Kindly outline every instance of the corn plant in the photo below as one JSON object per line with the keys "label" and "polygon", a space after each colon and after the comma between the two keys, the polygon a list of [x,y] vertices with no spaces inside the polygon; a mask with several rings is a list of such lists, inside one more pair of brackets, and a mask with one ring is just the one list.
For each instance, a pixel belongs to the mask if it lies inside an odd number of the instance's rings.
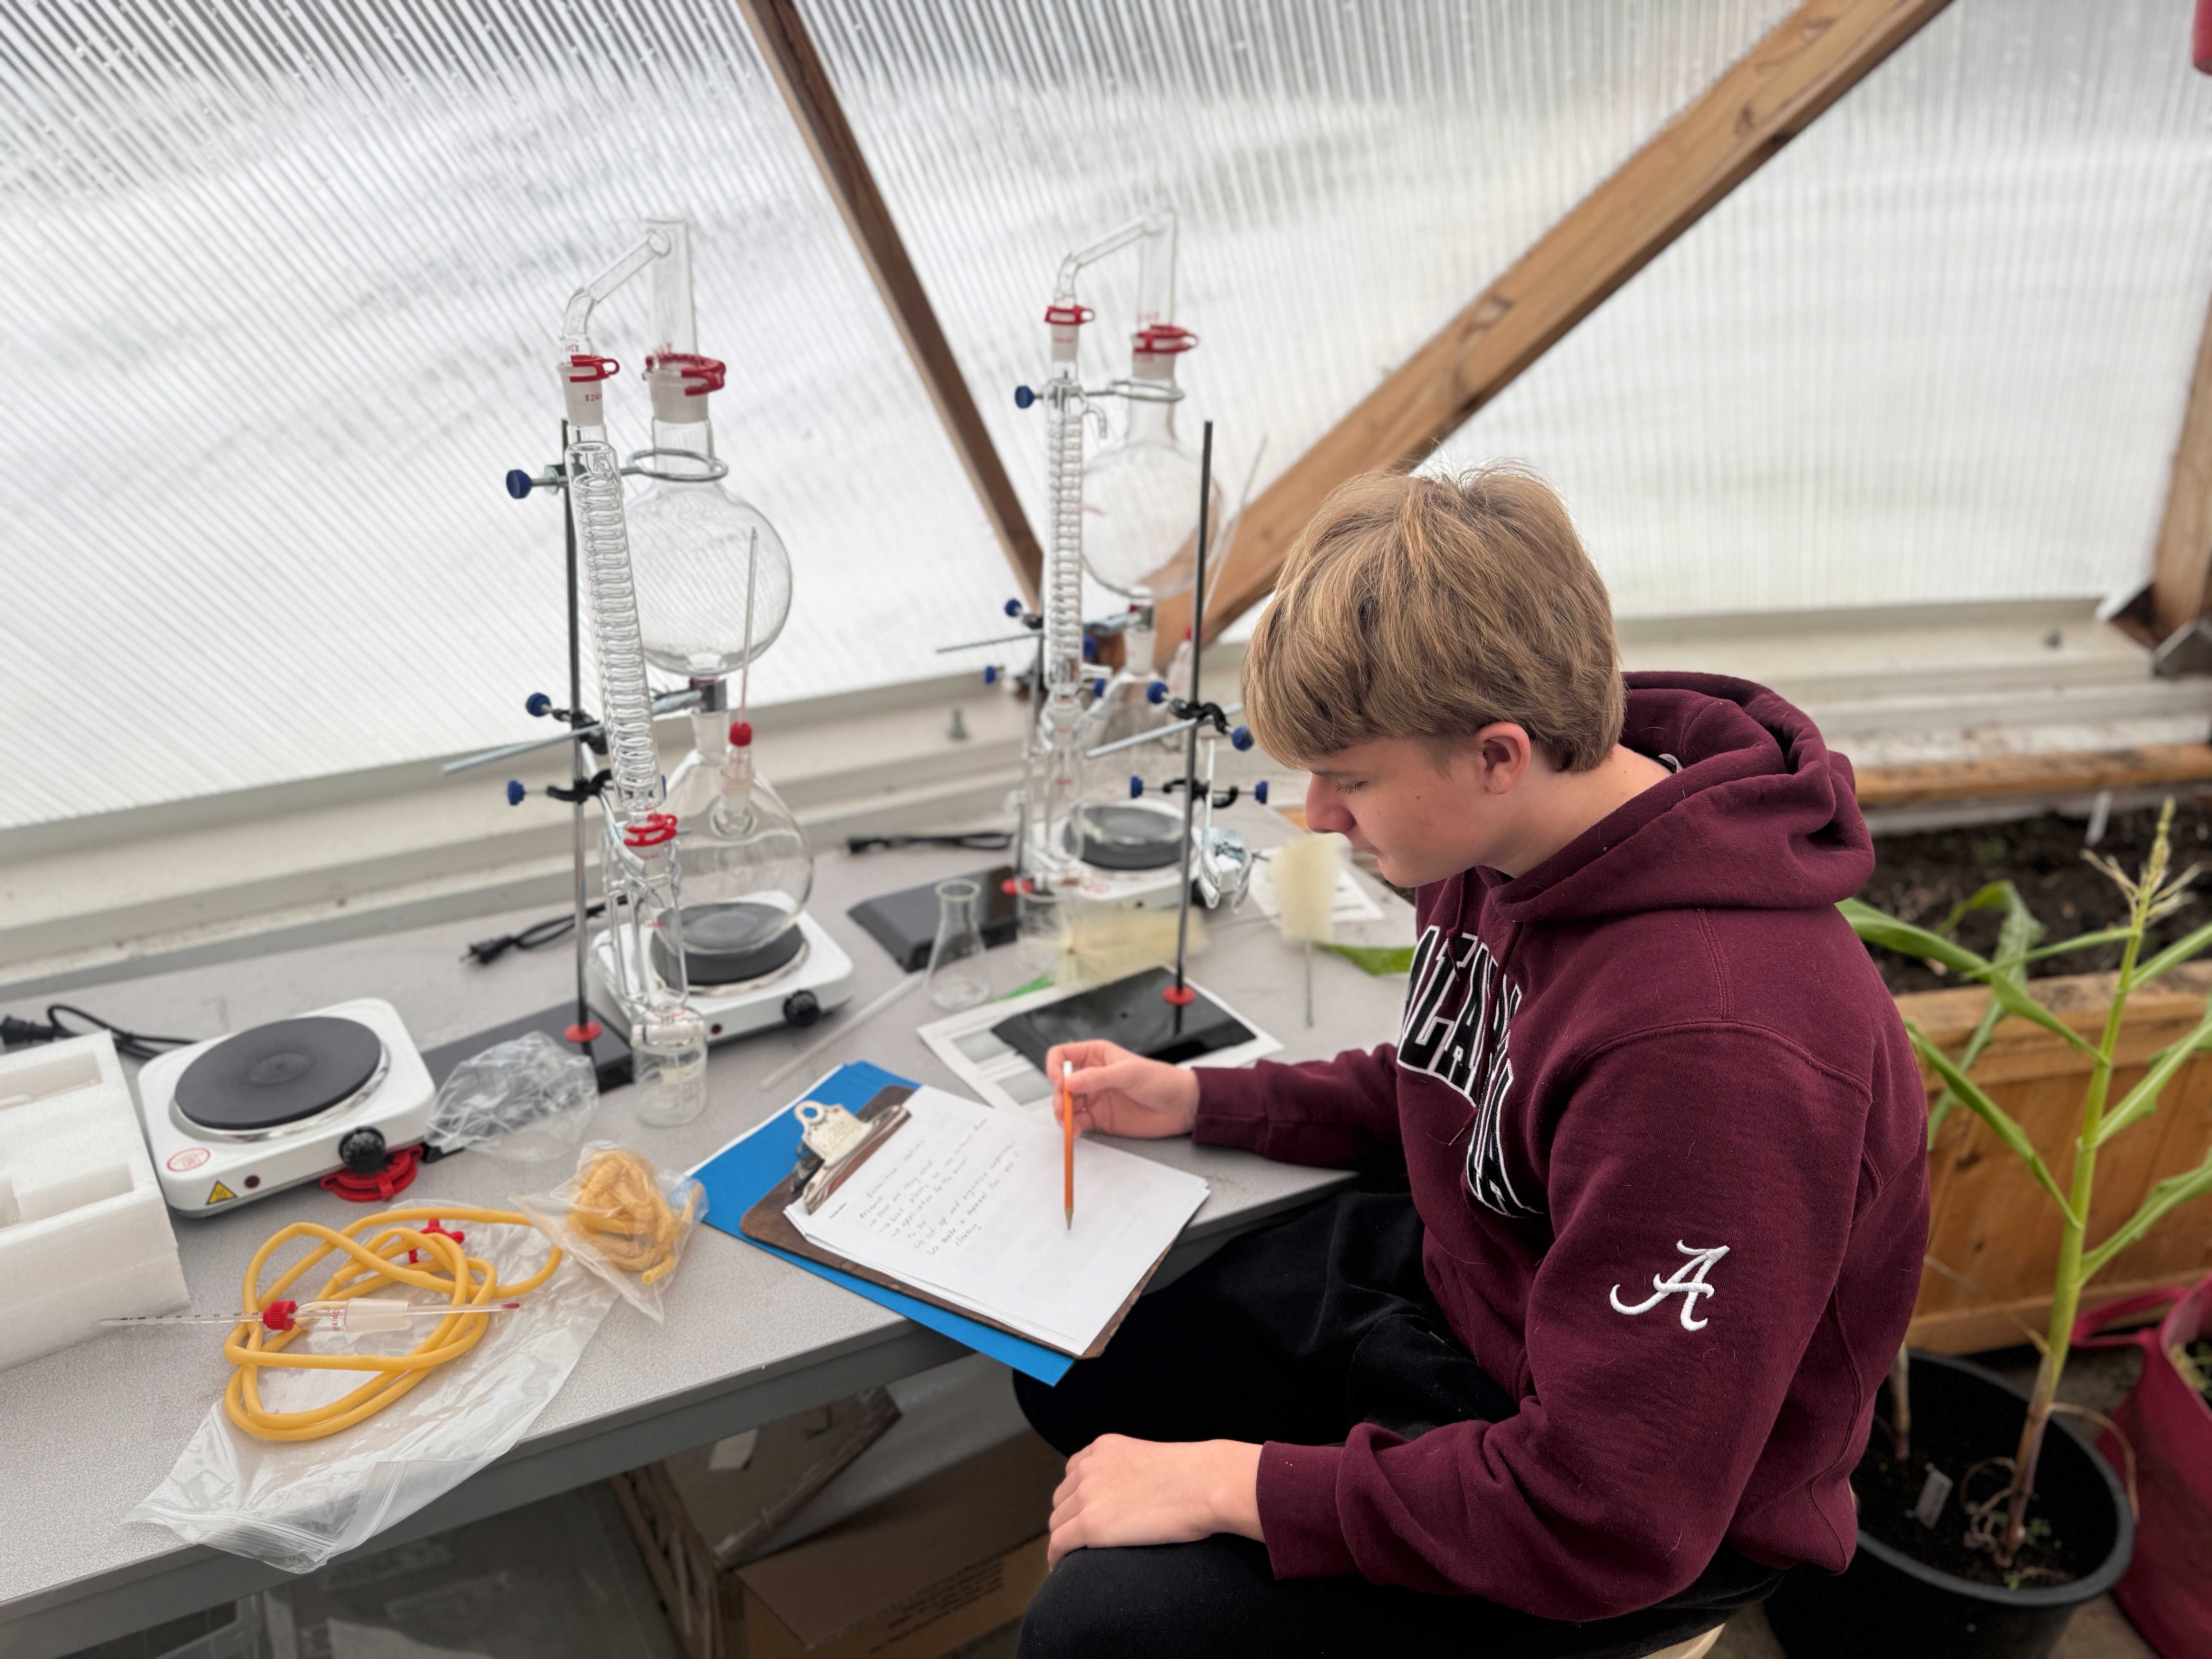
{"label": "corn plant", "polygon": [[[2130,994],[2212,947],[2212,925],[2199,929],[2145,961],[2141,955],[2147,930],[2193,899],[2188,890],[2200,866],[2170,877],[2172,800],[2161,812],[2153,847],[2142,872],[2131,878],[2111,860],[2085,850],[2084,856],[2112,880],[2128,905],[2125,923],[2047,945],[2037,945],[2042,931],[2010,882],[1991,883],[1952,914],[1942,933],[1911,926],[1852,899],[1839,907],[1863,940],[1934,963],[1990,988],[1991,1003],[1961,1056],[1954,1060],[1908,1022],[1911,1041],[1942,1088],[1930,1111],[1930,1140],[1943,1115],[1958,1104],[1973,1112],[2025,1165],[2059,1211],[2063,1229],[2047,1335],[2008,1487],[1978,1511],[1978,1534],[2002,1567],[2010,1568],[2027,1534],[2038,1462],[2084,1286],[2119,1254],[2147,1234],[2167,1212],[2212,1190],[2212,1155],[2194,1169],[2157,1183],[2135,1213],[2093,1247],[2086,1242],[2100,1150],[2115,1136],[2154,1114],[2165,1087],[2195,1054],[2212,1048],[2212,1006],[2192,1031],[2152,1058],[2142,1079],[2116,1104],[2109,1099],[2125,1008]],[[1967,1074],[2000,1021],[2011,1014],[2047,1030],[2091,1060],[2069,1179],[2063,1185],[2021,1129]],[[2036,960],[2112,943],[2122,945],[2123,956],[2100,1040],[2093,1044],[2044,1006],[2027,990],[2026,967]],[[1996,957],[1986,959],[1945,936],[1968,908],[1999,908],[2004,911]]]}

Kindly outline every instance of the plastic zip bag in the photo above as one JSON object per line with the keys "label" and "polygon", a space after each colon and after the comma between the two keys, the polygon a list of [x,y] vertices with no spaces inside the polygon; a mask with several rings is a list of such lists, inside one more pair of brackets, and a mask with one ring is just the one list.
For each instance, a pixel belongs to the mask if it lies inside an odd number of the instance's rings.
{"label": "plastic zip bag", "polygon": [[[188,1542],[209,1545],[298,1574],[312,1571],[422,1508],[510,1449],[559,1390],[613,1303],[613,1292],[599,1279],[567,1262],[468,1353],[442,1367],[389,1407],[336,1436],[307,1442],[264,1442],[232,1425],[219,1395],[166,1478],[125,1516],[166,1527]],[[359,1371],[272,1370],[260,1378],[264,1401],[275,1411],[307,1411],[337,1399],[361,1383]],[[501,1279],[519,1281],[543,1263],[544,1240],[532,1231],[507,1225],[470,1240],[470,1253],[491,1264]],[[314,1351],[405,1353],[417,1339],[412,1333],[345,1335],[318,1332]]]}
{"label": "plastic zip bag", "polygon": [[566,1156],[577,1146],[596,1111],[599,1096],[596,1071],[590,1055],[565,1049],[543,1032],[533,1031],[489,1048],[460,1062],[439,1089],[432,1110],[428,1142],[443,1152],[469,1149],[517,1162],[546,1161]]}
{"label": "plastic zip bag", "polygon": [[657,1322],[663,1320],[662,1293],[708,1205],[701,1183],[678,1170],[660,1170],[642,1155],[612,1143],[594,1142],[581,1149],[574,1176],[551,1193],[514,1197],[509,1200],[571,1259],[598,1275],[635,1306]]}

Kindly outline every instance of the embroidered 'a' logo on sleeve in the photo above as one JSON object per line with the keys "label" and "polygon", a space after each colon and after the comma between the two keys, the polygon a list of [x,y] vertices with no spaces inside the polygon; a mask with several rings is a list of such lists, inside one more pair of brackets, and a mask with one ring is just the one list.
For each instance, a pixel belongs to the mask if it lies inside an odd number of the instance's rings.
{"label": "embroidered 'a' logo on sleeve", "polygon": [[1633,1305],[1622,1302],[1620,1285],[1613,1285],[1609,1298],[1612,1308],[1623,1315],[1638,1316],[1650,1311],[1671,1295],[1682,1295],[1679,1322],[1686,1331],[1703,1330],[1711,1321],[1692,1316],[1699,1297],[1713,1297],[1717,1293],[1715,1287],[1705,1282],[1705,1276],[1729,1251],[1730,1246],[1692,1247],[1678,1240],[1677,1249],[1691,1258],[1668,1276],[1653,1275],[1654,1294]]}

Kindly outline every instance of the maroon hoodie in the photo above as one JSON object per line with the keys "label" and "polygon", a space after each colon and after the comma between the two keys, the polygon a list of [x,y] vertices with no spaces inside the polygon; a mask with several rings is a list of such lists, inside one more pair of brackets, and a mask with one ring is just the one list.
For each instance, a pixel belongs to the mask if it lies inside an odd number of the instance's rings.
{"label": "maroon hoodie", "polygon": [[1419,939],[1399,1043],[1305,1065],[1203,1070],[1196,1138],[1292,1162],[1353,1167],[1401,1149],[1425,1231],[1425,1276],[1461,1342],[1520,1403],[1508,1420],[1453,1424],[1410,1440],[1362,1425],[1343,1446],[1266,1445],[1257,1505],[1278,1577],[1348,1574],[1431,1592],[1475,1594],[1544,1617],[1584,1621],[1644,1607],[1688,1586],[1724,1540],[1758,1563],[1844,1568],[1855,1547],[1850,1477],[1915,1299],[1926,1234],[1925,1101],[1917,1063],[1877,969],[1837,910],[1874,865],[1847,760],[1827,750],[1810,719],[1763,687],[1715,676],[1630,674],[1625,745],[1680,767],[1520,878],[1480,868],[1419,890]]}

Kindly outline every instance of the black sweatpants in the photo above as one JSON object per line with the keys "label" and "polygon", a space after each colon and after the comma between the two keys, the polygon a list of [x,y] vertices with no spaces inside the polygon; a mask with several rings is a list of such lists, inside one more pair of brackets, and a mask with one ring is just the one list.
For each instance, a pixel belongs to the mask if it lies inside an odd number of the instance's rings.
{"label": "black sweatpants", "polygon": [[[1016,1392],[1030,1422],[1060,1451],[1071,1455],[1104,1432],[1169,1443],[1216,1438],[1340,1445],[1356,1424],[1373,1423],[1409,1437],[1451,1421],[1504,1419],[1517,1403],[1460,1347],[1427,1287],[1420,1262],[1422,1227],[1409,1196],[1354,1192],[1229,1245],[1169,1287],[1140,1299],[1100,1358],[1078,1363],[1054,1389],[1017,1376]],[[1261,1543],[1222,1534],[1193,1544],[1077,1550],[1060,1562],[1033,1602],[1021,1633],[1021,1659],[1075,1659],[1076,1656],[1471,1655],[1501,1659],[1632,1659],[1700,1634],[1771,1592],[1781,1576],[1723,1548],[1690,1589],[1648,1610],[1582,1625],[1544,1620],[1484,1600],[1377,1586],[1355,1576],[1277,1581]]]}

